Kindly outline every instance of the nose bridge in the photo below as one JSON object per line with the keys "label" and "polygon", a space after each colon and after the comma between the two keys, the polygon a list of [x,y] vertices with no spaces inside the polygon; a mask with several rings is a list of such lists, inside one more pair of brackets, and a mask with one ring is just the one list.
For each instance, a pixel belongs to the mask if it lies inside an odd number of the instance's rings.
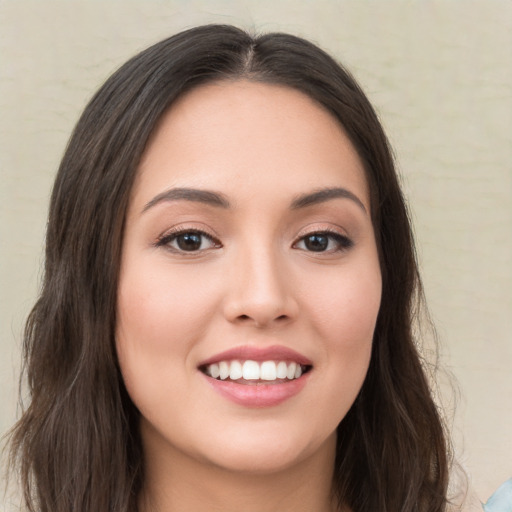
{"label": "nose bridge", "polygon": [[286,278],[286,266],[283,261],[283,255],[274,247],[270,244],[252,244],[245,244],[239,249],[234,257],[230,270],[229,283],[226,306],[226,314],[230,321],[239,321],[252,322],[258,326],[263,326],[275,321],[281,321],[291,318],[295,312],[294,300],[290,282]]}

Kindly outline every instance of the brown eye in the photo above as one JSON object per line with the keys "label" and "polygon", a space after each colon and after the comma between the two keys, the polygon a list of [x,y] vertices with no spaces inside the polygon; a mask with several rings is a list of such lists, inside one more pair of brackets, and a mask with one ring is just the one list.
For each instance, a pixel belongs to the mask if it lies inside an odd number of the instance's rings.
{"label": "brown eye", "polygon": [[189,251],[196,251],[201,248],[202,240],[203,235],[196,233],[184,233],[176,236],[175,241],[176,245],[180,250]]}
{"label": "brown eye", "polygon": [[308,236],[304,238],[304,244],[306,248],[311,251],[317,252],[321,252],[327,249],[329,244],[329,240],[328,236],[321,234],[308,235]]}
{"label": "brown eye", "polygon": [[158,241],[157,246],[163,246],[175,252],[197,252],[220,246],[220,244],[207,234],[200,231],[184,231],[176,233],[171,233],[163,237]]}
{"label": "brown eye", "polygon": [[323,252],[337,252],[349,249],[353,246],[352,240],[345,236],[335,232],[318,232],[314,233],[311,233],[301,238],[293,247],[299,249],[306,251],[320,253]]}

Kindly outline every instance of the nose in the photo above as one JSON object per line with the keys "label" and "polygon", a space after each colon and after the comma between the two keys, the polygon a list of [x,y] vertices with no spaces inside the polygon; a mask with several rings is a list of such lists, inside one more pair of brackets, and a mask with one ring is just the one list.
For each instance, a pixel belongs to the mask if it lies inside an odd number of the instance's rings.
{"label": "nose", "polygon": [[246,252],[239,255],[229,271],[228,288],[224,303],[224,315],[229,322],[250,325],[259,328],[270,327],[290,323],[298,314],[298,305],[293,289],[293,281],[286,270],[286,264],[270,249],[264,249],[259,251]]}

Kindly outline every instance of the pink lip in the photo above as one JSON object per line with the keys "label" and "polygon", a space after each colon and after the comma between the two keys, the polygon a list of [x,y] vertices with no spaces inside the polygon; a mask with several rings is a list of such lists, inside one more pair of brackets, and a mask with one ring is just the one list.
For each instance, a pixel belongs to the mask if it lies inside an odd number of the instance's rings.
{"label": "pink lip", "polygon": [[240,346],[215,355],[201,362],[198,366],[204,366],[222,361],[237,360],[245,361],[250,360],[260,362],[272,360],[277,361],[293,361],[303,365],[311,366],[312,362],[307,358],[301,354],[289,348],[282,346],[259,347],[249,346]]}
{"label": "pink lip", "polygon": [[224,397],[237,404],[247,407],[269,407],[278,405],[298,394],[304,387],[309,377],[309,372],[300,376],[300,378],[281,383],[267,384],[260,383],[253,385],[247,385],[229,381],[218,380],[201,373],[208,383],[213,389]]}
{"label": "pink lip", "polygon": [[[269,407],[278,405],[298,394],[304,387],[308,380],[310,372],[303,374],[301,378],[269,384],[262,382],[255,384],[247,384],[214,379],[201,372],[203,377],[212,388],[222,396],[239,405],[247,407]],[[215,355],[201,362],[198,368],[222,361],[238,360],[242,361],[249,360],[260,362],[272,360],[277,361],[293,361],[305,366],[312,366],[312,361],[303,355],[291,349],[281,346],[260,347],[246,346],[240,346]]]}

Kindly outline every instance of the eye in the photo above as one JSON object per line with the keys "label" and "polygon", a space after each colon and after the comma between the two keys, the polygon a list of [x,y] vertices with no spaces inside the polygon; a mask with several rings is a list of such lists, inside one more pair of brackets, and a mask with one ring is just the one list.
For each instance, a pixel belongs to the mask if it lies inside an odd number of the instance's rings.
{"label": "eye", "polygon": [[175,252],[187,252],[189,253],[202,251],[216,247],[220,247],[220,243],[207,233],[199,230],[182,230],[175,232],[167,233],[157,241],[156,246],[161,247],[165,247]]}
{"label": "eye", "polygon": [[336,232],[314,232],[316,233],[311,233],[301,238],[298,242],[294,244],[294,248],[295,248],[311,252],[336,252],[346,250],[353,246],[353,242],[347,237]]}

